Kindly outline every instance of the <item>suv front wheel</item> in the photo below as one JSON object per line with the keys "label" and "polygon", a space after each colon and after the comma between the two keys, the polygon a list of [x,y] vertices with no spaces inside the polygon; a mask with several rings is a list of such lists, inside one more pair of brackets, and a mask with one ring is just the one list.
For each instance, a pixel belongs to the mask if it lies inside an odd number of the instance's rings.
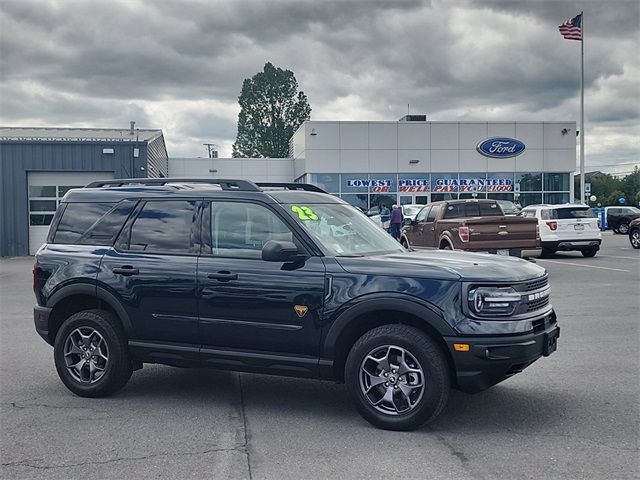
{"label": "suv front wheel", "polygon": [[379,428],[402,431],[415,429],[438,416],[446,404],[450,388],[450,380],[446,359],[434,341],[418,329],[406,325],[394,324],[378,327],[366,333],[354,344],[347,358],[345,373],[347,387],[359,413],[368,421]]}
{"label": "suv front wheel", "polygon": [[56,336],[54,354],[55,363],[58,374],[67,388],[77,395],[85,397],[100,397],[108,395],[120,389],[128,382],[133,370],[127,347],[126,338],[114,315],[104,310],[85,310],[72,315],[62,325]]}

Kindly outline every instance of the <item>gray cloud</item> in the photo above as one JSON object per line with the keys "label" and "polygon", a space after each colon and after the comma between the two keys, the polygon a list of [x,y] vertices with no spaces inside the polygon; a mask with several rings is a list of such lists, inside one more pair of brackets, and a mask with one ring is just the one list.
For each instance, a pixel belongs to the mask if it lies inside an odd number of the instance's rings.
{"label": "gray cloud", "polygon": [[[363,1],[197,2],[193,1],[49,2],[7,1],[0,4],[0,114],[4,125],[49,125],[126,126],[132,118],[142,127],[163,127],[171,156],[203,155],[202,141],[212,140],[222,144],[222,154],[228,154],[235,135],[238,96],[242,80],[260,70],[266,61],[293,70],[311,102],[313,119],[396,119],[405,112],[407,103],[435,120],[501,119],[570,120],[579,118],[580,43],[563,40],[556,26],[582,9],[585,13],[587,148],[588,165],[615,163],[614,158],[638,160],[640,65],[638,61],[640,6],[637,1],[577,2],[553,1]],[[608,144],[615,146],[615,154],[607,152]]]}

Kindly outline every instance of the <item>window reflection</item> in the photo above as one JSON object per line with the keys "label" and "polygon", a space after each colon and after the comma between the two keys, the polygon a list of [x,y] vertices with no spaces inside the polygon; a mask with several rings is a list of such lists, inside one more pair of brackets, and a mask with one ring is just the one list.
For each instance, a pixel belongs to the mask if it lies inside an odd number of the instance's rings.
{"label": "window reflection", "polygon": [[190,249],[191,230],[194,214],[194,202],[186,201],[159,201],[157,202],[147,202],[136,219],[131,229],[129,250],[137,251],[160,252],[188,253]]}

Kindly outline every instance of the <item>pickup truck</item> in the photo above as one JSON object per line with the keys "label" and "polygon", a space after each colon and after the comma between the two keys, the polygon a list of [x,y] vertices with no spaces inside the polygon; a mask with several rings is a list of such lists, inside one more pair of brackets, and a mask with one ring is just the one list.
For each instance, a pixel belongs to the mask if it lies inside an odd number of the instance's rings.
{"label": "pickup truck", "polygon": [[407,248],[433,248],[492,253],[526,258],[541,255],[538,223],[534,219],[512,216],[506,216],[496,200],[483,200],[454,200],[431,203],[425,206],[416,216],[414,220],[407,219],[402,230],[401,243]]}

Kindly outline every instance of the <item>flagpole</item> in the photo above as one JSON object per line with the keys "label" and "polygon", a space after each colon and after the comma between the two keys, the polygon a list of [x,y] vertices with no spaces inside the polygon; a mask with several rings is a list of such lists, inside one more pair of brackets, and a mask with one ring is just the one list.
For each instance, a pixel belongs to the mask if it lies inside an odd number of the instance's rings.
{"label": "flagpole", "polygon": [[587,203],[585,196],[585,173],[584,150],[584,140],[585,136],[584,123],[584,15],[581,11],[581,97],[580,142],[580,182],[581,202]]}

